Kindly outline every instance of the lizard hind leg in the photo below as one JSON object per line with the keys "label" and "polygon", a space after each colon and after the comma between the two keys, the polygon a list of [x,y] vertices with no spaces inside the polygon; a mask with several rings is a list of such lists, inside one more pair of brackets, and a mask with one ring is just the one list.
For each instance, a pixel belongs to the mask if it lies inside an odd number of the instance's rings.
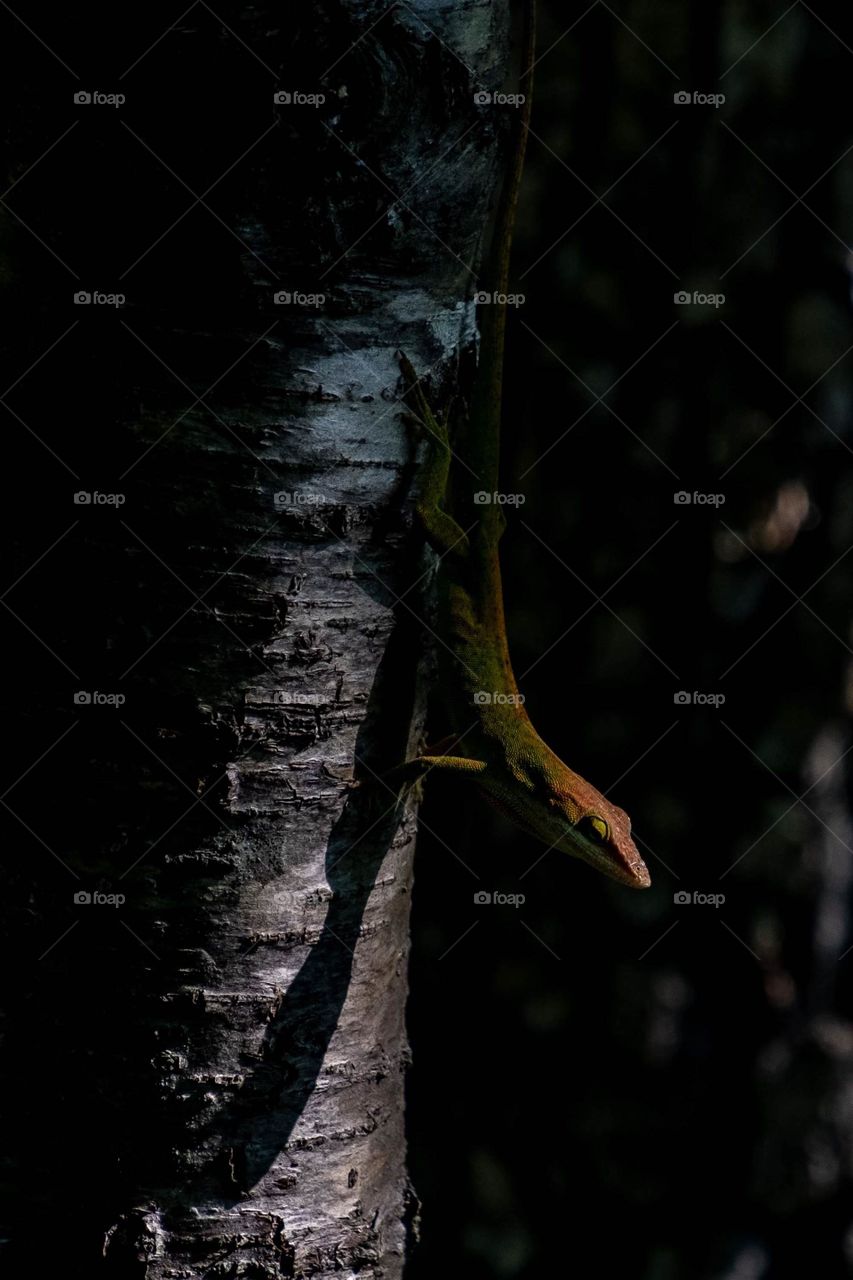
{"label": "lizard hind leg", "polygon": [[446,421],[440,421],[434,414],[424,393],[420,380],[407,357],[400,352],[399,362],[406,386],[407,424],[417,428],[427,439],[427,450],[421,473],[421,492],[416,504],[416,513],[429,545],[440,555],[456,554],[465,556],[469,549],[467,535],[457,522],[442,506],[447,493],[452,454]]}

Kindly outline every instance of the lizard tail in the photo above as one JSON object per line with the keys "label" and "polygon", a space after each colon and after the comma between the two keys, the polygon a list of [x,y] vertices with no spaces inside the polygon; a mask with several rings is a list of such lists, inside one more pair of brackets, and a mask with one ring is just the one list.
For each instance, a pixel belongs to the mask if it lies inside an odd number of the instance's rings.
{"label": "lizard tail", "polygon": [[495,288],[502,293],[507,292],[513,231],[524,165],[532,108],[536,39],[536,0],[524,0],[524,24],[522,57],[519,87],[524,99],[517,124],[511,167],[503,186],[496,225]]}
{"label": "lizard tail", "polygon": [[[502,295],[507,294],[513,233],[531,115],[536,33],[536,0],[524,0],[524,29],[519,88],[524,97],[515,125],[511,160],[501,189],[488,259],[490,264],[484,274],[487,289]],[[503,378],[503,357],[506,322],[506,306],[501,303],[480,308],[480,348],[478,364],[478,384],[474,398],[481,416],[473,432],[471,461],[486,490],[497,486],[499,442]]]}

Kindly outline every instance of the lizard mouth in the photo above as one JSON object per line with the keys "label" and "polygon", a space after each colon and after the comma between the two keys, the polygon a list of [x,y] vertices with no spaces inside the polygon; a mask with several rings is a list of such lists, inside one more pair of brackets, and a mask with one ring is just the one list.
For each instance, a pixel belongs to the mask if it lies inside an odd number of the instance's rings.
{"label": "lizard mouth", "polygon": [[625,886],[636,889],[648,889],[651,884],[651,876],[645,863],[636,850],[632,854],[622,853],[615,855],[609,851],[585,848],[583,853],[579,853],[576,846],[567,846],[566,851],[586,862],[597,871]]}
{"label": "lizard mouth", "polygon": [[616,867],[609,873],[618,881],[632,888],[641,889],[649,888],[651,884],[651,877],[647,867],[639,855],[636,860],[621,867]]}

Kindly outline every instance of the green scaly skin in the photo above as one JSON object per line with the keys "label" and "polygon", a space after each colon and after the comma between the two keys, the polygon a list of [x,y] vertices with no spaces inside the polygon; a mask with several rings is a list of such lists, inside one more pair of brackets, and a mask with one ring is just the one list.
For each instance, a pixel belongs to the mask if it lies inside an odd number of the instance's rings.
{"label": "green scaly skin", "polygon": [[[650,875],[631,837],[630,817],[559,759],[536,732],[520,698],[508,651],[498,549],[504,521],[498,504],[475,506],[459,514],[469,528],[467,533],[448,508],[451,453],[447,424],[434,414],[408,358],[401,354],[400,365],[406,386],[407,418],[427,439],[421,495],[415,510],[427,541],[440,557],[437,573],[439,657],[442,689],[447,691],[453,734],[449,739],[392,772],[394,782],[412,781],[435,769],[469,776],[483,793],[518,827],[556,849],[577,857],[625,885],[641,889],[650,885]],[[480,490],[497,491],[505,317],[504,305],[481,307],[479,363],[470,412],[465,428],[465,462],[477,477]],[[534,42],[533,0],[528,0],[524,87],[526,95],[512,169],[505,183],[496,221],[494,265],[490,283],[495,292],[506,294],[512,232],[529,122]]]}

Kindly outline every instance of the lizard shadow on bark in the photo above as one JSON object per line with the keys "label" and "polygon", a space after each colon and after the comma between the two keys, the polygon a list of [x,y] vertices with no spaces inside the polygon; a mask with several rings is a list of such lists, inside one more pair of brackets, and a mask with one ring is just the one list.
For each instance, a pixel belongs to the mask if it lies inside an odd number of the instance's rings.
{"label": "lizard shadow on bark", "polygon": [[[243,1192],[263,1178],[281,1154],[314,1091],[350,987],[355,952],[365,912],[379,872],[400,826],[404,801],[378,780],[375,786],[352,790],[328,838],[324,869],[331,894],[321,932],[264,1033],[259,1062],[244,1071],[244,1083],[226,1111],[218,1114],[209,1136],[220,1155],[214,1165],[208,1164],[172,1201],[178,1216],[203,1199],[232,1207],[241,1204]],[[368,784],[410,756],[412,726],[427,711],[419,696],[419,656],[431,608],[431,591],[422,587],[414,592],[410,605],[395,608],[395,624],[375,675],[355,747],[355,779]],[[417,470],[417,443],[412,443],[394,497],[378,517],[373,540],[374,549],[401,535],[399,515]],[[416,542],[404,556],[400,572],[402,583],[428,582],[432,554]],[[366,582],[365,590],[387,604],[387,593],[378,574],[375,587]]]}
{"label": "lizard shadow on bark", "polygon": [[[176,1226],[190,1208],[204,1201],[232,1207],[242,1204],[244,1192],[261,1180],[280,1156],[315,1089],[327,1051],[349,992],[355,952],[367,904],[402,819],[404,800],[378,782],[375,787],[352,789],[328,839],[324,862],[330,897],[320,935],[284,994],[280,1006],[265,1031],[257,1062],[244,1068],[242,1086],[200,1139],[219,1153],[168,1198]],[[431,612],[429,589],[417,605],[415,590],[409,607],[395,608],[395,624],[378,666],[355,743],[355,779],[369,784],[410,755],[412,726],[427,711],[419,696],[419,661],[425,631],[421,611]],[[401,536],[399,513],[416,472],[418,450],[414,446],[405,462],[395,495],[378,519],[372,542],[374,550]],[[417,543],[402,555],[401,582],[415,584],[425,573],[424,551]],[[363,589],[388,604],[387,592],[378,574],[375,587],[367,581]]]}
{"label": "lizard shadow on bark", "polygon": [[[178,1218],[200,1200],[238,1206],[243,1189],[251,1187],[266,1174],[287,1143],[314,1089],[349,990],[354,954],[368,900],[402,818],[402,802],[379,786],[378,800],[358,788],[350,794],[328,840],[325,858],[326,876],[331,895],[321,933],[286,993],[264,1036],[258,1064],[246,1070],[244,1084],[225,1112],[219,1112],[208,1137],[221,1154],[172,1198],[172,1214]],[[380,773],[405,756],[413,718],[417,710],[417,665],[413,656],[421,642],[419,624],[407,614],[395,626],[371,688],[365,718],[357,736],[356,753],[364,778]]]}

